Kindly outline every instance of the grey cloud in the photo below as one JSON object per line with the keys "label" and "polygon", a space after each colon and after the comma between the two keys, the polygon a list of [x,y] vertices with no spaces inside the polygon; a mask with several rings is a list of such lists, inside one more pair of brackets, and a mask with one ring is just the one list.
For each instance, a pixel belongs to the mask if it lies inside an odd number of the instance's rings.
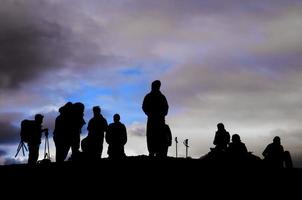
{"label": "grey cloud", "polygon": [[0,120],[0,143],[11,143],[15,142],[20,138],[19,136],[19,132],[18,128],[12,125],[13,124],[8,124],[5,122],[1,122]]}
{"label": "grey cloud", "polygon": [[134,123],[130,125],[129,125],[127,129],[128,129],[128,133],[134,136],[143,137],[147,136],[146,135],[146,125],[142,123]]}
{"label": "grey cloud", "polygon": [[7,152],[1,149],[0,150],[0,157],[4,156],[8,153]]}
{"label": "grey cloud", "polygon": [[[33,80],[39,76],[48,73],[52,73],[52,70],[56,70],[68,67],[75,70],[93,65],[105,63],[114,60],[111,56],[103,55],[100,48],[89,35],[93,26],[93,21],[84,15],[75,11],[68,13],[64,8],[64,4],[55,6],[47,1],[31,1],[25,2],[5,1],[1,7],[0,12],[0,24],[1,28],[0,33],[0,89],[11,88],[17,88],[24,83]],[[81,18],[86,20],[84,24],[76,24],[75,20]],[[88,30],[84,33],[74,30],[75,28],[82,26],[81,29]]]}
{"label": "grey cloud", "polygon": [[0,116],[0,143],[3,144],[11,144],[19,140],[20,139],[19,130],[19,125],[23,116],[21,113],[1,113]]}

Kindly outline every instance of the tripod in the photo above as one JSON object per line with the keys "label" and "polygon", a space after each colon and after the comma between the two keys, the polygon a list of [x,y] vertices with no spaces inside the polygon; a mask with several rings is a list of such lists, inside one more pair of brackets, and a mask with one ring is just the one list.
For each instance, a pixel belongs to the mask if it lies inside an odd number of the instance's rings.
{"label": "tripod", "polygon": [[25,156],[25,151],[29,151],[28,150],[26,146],[22,140],[21,140],[18,146],[16,155],[14,156],[17,157],[21,149],[22,149],[23,156]]}
{"label": "tripod", "polygon": [[51,156],[50,155],[49,142],[48,135],[48,131],[45,135],[45,139],[44,154],[44,159],[49,159],[49,161]]}

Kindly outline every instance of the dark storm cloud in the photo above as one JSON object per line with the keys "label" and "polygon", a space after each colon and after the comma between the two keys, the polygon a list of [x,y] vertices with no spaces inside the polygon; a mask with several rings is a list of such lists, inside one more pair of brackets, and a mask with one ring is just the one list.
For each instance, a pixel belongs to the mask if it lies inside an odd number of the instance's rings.
{"label": "dark storm cloud", "polygon": [[[4,1],[1,6],[0,13],[0,89],[11,88],[16,88],[26,82],[34,79],[43,74],[52,70],[59,69],[66,67],[70,67],[74,68],[92,65],[98,63],[106,62],[107,56],[101,55],[99,47],[87,38],[84,34],[76,32],[73,28],[74,23],[72,15],[64,10],[64,6],[49,3],[46,1]],[[92,31],[92,21],[82,16],[86,21],[83,28]],[[74,14],[74,18],[80,14]]]}
{"label": "dark storm cloud", "polygon": [[19,140],[20,139],[19,130],[20,132],[19,127],[18,127],[23,116],[21,113],[0,113],[0,144],[10,144],[15,142]]}
{"label": "dark storm cloud", "polygon": [[0,157],[4,156],[8,153],[7,152],[1,149],[0,150]]}
{"label": "dark storm cloud", "polygon": [[0,121],[0,144],[6,144],[15,142],[20,138],[19,135],[19,129],[13,125],[9,123]]}

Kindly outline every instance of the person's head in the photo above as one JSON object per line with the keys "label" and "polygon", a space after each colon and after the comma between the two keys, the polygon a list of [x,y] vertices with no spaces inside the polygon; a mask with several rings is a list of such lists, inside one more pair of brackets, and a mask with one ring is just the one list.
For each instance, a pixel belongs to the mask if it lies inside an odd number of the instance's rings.
{"label": "person's head", "polygon": [[217,124],[218,131],[219,130],[225,130],[224,125],[223,123],[221,123]]}
{"label": "person's head", "polygon": [[276,144],[280,145],[281,144],[281,140],[279,136],[276,136],[275,138],[274,136],[273,143]]}
{"label": "person's head", "polygon": [[74,107],[74,111],[77,113],[83,113],[85,109],[85,107],[83,103],[79,102],[78,102],[73,105]]}
{"label": "person's head", "polygon": [[72,107],[72,103],[71,102],[67,102],[64,106],[60,107],[59,110],[60,114],[65,114],[70,111]]}
{"label": "person's head", "polygon": [[44,123],[43,122],[43,120],[44,116],[40,114],[36,114],[35,117],[35,121],[40,124]]}
{"label": "person's head", "polygon": [[119,114],[115,114],[113,117],[114,122],[116,123],[120,121],[120,115]]}
{"label": "person's head", "polygon": [[156,80],[152,82],[152,91],[159,91],[161,86],[161,82],[158,80]]}
{"label": "person's head", "polygon": [[233,136],[232,134],[232,142],[235,143],[240,143],[241,141],[240,136],[238,134],[234,134]]}
{"label": "person's head", "polygon": [[101,108],[98,106],[94,106],[93,108],[93,112],[95,116],[102,114],[101,113]]}

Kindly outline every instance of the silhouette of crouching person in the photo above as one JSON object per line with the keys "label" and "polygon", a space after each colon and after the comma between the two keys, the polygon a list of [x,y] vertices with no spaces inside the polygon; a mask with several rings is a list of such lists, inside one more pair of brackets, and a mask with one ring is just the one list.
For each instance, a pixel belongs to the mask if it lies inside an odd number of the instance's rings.
{"label": "silhouette of crouching person", "polygon": [[164,124],[162,128],[161,129],[161,135],[160,133],[159,137],[163,137],[158,140],[158,149],[156,151],[156,156],[163,158],[167,157],[168,152],[168,148],[172,145],[172,135],[171,130],[169,126],[170,125]]}
{"label": "silhouette of crouching person", "polygon": [[245,164],[246,161],[247,163],[248,155],[248,151],[245,144],[242,142],[240,137],[238,134],[234,134],[233,136],[232,134],[232,141],[229,145],[227,149],[228,156],[230,157],[231,161],[232,161],[238,164],[238,163]]}
{"label": "silhouette of crouching person", "polygon": [[45,132],[45,135],[48,136],[48,129],[42,129],[42,125],[44,116],[40,114],[36,114],[35,117],[35,119],[32,124],[31,130],[31,134],[29,135],[28,142],[28,146],[29,154],[28,163],[29,165],[33,165],[37,163],[39,155],[39,149],[41,142],[42,133]]}
{"label": "silhouette of crouching person", "polygon": [[291,157],[289,151],[284,151],[284,149],[282,145],[281,144],[281,140],[279,136],[275,136],[273,140],[273,143],[269,144],[265,149],[262,154],[264,157],[264,161],[267,167],[272,168],[284,168],[284,167],[288,168],[292,168],[293,166]]}
{"label": "silhouette of crouching person", "polygon": [[88,131],[88,136],[82,140],[81,144],[82,150],[89,158],[94,159],[101,158],[103,149],[104,133],[105,132],[106,132],[108,128],[108,124],[106,119],[102,116],[101,112],[101,108],[99,106],[95,106],[93,108],[94,117],[89,121],[87,129]]}
{"label": "silhouette of crouching person", "polygon": [[120,116],[119,114],[115,114],[113,118],[114,122],[109,125],[105,138],[109,146],[108,147],[108,151],[107,151],[109,158],[116,159],[121,159],[126,157],[126,155],[124,151],[124,145],[126,144],[127,140],[127,132],[126,128],[124,124],[120,122]]}

